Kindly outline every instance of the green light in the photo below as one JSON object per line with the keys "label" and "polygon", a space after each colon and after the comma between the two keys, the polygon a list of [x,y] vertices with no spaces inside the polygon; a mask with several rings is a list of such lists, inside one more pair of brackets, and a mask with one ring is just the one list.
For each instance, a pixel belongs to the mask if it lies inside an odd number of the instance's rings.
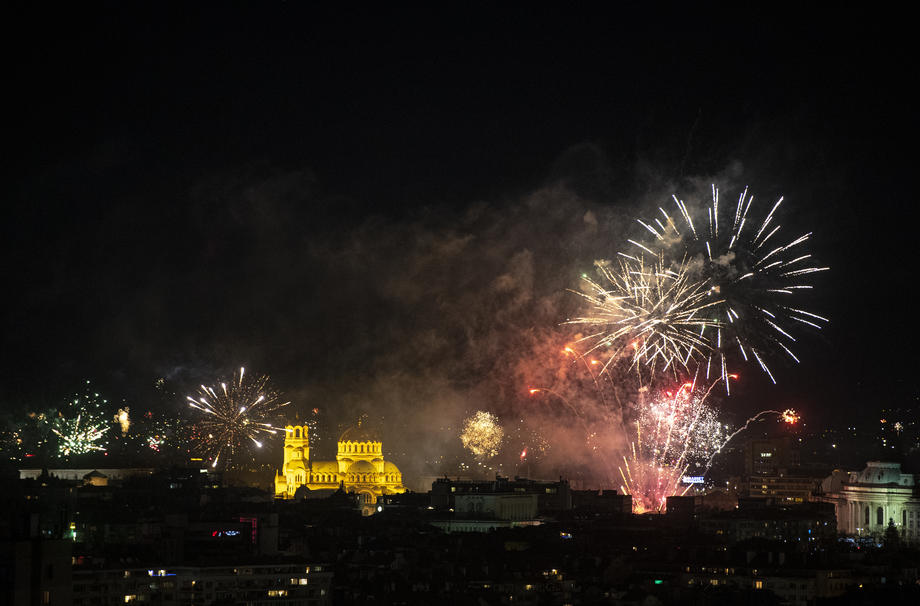
{"label": "green light", "polygon": [[659,579],[655,579],[654,582],[655,585],[659,585],[663,584],[663,580]]}

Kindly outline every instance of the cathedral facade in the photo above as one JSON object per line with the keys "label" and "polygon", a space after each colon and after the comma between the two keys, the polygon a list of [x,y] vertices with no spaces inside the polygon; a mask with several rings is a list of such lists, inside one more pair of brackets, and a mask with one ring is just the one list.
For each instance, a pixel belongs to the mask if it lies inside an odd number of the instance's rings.
{"label": "cathedral facade", "polygon": [[310,457],[308,426],[290,425],[285,427],[284,461],[281,469],[275,472],[275,498],[293,499],[298,489],[302,487],[312,491],[333,491],[342,488],[347,492],[359,495],[364,513],[370,513],[378,496],[405,492],[400,471],[396,465],[383,459],[382,443],[359,425],[346,430],[338,439],[336,461],[314,461]]}

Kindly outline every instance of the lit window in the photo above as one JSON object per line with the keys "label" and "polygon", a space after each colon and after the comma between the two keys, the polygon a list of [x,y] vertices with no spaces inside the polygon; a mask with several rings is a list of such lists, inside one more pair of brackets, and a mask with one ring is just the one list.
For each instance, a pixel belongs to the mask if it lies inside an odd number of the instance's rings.
{"label": "lit window", "polygon": [[754,588],[757,589],[763,589],[763,581],[761,580],[756,580],[754,583]]}
{"label": "lit window", "polygon": [[124,603],[129,603],[133,602],[137,600],[137,595],[135,594],[131,594],[129,595],[125,595],[124,598]]}

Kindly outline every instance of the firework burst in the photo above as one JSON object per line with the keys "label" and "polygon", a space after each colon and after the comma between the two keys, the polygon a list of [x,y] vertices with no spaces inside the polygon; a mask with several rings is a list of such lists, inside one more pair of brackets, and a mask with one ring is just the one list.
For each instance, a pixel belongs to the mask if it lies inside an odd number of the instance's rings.
{"label": "firework burst", "polygon": [[496,456],[499,452],[504,435],[504,431],[496,415],[483,411],[478,411],[465,420],[460,437],[463,446],[476,456],[484,459]]}
{"label": "firework burst", "polygon": [[624,255],[634,260],[650,255],[668,267],[684,267],[695,280],[705,282],[713,298],[712,303],[703,311],[709,321],[699,323],[699,338],[705,339],[712,351],[697,347],[694,353],[704,354],[707,378],[714,365],[728,389],[726,352],[737,352],[745,362],[755,361],[775,384],[775,378],[765,359],[769,354],[781,352],[795,362],[799,361],[791,349],[796,341],[794,327],[822,328],[828,319],[797,307],[795,293],[813,288],[807,281],[812,274],[830,269],[815,264],[810,253],[804,250],[811,233],[807,233],[790,240],[782,239],[777,212],[784,199],[779,198],[761,220],[754,220],[751,211],[755,197],[745,188],[735,204],[720,204],[719,191],[713,184],[710,203],[696,210],[676,196],[672,196],[676,218],[660,207],[660,217],[638,221],[649,235],[644,241],[628,240],[635,248],[635,255]]}
{"label": "firework burst", "polygon": [[53,434],[57,436],[59,455],[66,456],[84,454],[88,452],[105,450],[104,446],[98,443],[108,429],[107,419],[110,412],[106,412],[108,401],[92,388],[91,381],[85,380],[83,392],[74,394],[60,409],[45,417]]}
{"label": "firework burst", "polygon": [[635,423],[635,432],[627,455],[622,455],[623,464],[619,469],[624,493],[632,495],[636,512],[659,511],[664,507],[667,496],[681,493],[680,482],[691,467],[707,461],[722,445],[726,438],[724,429],[715,412],[706,402],[716,382],[704,389],[693,382],[686,382],[677,389],[664,391],[654,400],[640,408]]}
{"label": "firework burst", "polygon": [[268,386],[269,378],[265,375],[249,381],[245,374],[245,369],[241,367],[230,383],[222,382],[215,387],[201,385],[197,395],[186,397],[190,406],[203,413],[199,424],[203,442],[202,446],[206,453],[213,458],[212,467],[216,467],[221,457],[226,457],[228,465],[233,463],[237,457],[251,452],[251,447],[262,448],[262,439],[269,435],[273,435],[284,430],[274,426],[269,422],[281,407],[286,406],[290,402],[280,402],[278,394]]}
{"label": "firework burst", "polygon": [[583,291],[573,291],[591,303],[589,314],[569,320],[569,324],[585,325],[596,330],[578,341],[590,344],[585,354],[596,352],[607,358],[601,371],[606,371],[618,359],[628,357],[633,365],[675,370],[679,366],[686,367],[692,356],[709,353],[710,345],[703,335],[708,328],[718,328],[718,321],[709,309],[723,302],[714,297],[706,281],[691,280],[686,262],[667,267],[658,261],[650,267],[640,258],[623,258],[614,267],[608,262],[595,262],[599,279],[583,276]]}
{"label": "firework burst", "polygon": [[83,454],[93,451],[102,451],[106,449],[96,442],[101,439],[107,428],[103,424],[84,419],[80,413],[73,419],[57,418],[52,428],[53,433],[59,437],[58,449],[60,454],[64,456]]}

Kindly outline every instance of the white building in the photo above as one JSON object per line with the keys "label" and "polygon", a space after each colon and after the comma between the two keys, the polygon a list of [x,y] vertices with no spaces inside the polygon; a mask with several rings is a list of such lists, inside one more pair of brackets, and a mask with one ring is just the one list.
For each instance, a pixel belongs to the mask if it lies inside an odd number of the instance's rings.
{"label": "white building", "polygon": [[838,531],[843,534],[858,536],[882,536],[892,521],[903,541],[920,542],[920,475],[902,473],[900,463],[869,461],[865,470],[858,472],[850,472],[836,493]]}

